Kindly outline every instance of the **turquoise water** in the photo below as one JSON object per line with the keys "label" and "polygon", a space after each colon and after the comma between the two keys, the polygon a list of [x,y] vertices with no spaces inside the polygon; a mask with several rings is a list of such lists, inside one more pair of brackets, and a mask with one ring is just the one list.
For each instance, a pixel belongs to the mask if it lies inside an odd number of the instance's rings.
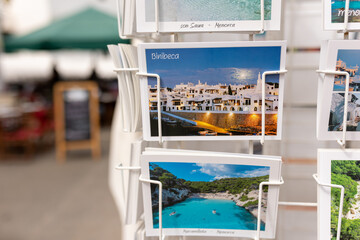
{"label": "turquoise water", "polygon": [[[345,7],[345,1],[333,1],[332,4],[332,9],[346,8]],[[356,9],[354,10],[360,9],[360,2],[356,1],[350,1],[350,3],[349,8],[352,9]]]}
{"label": "turquoise water", "polygon": [[[256,230],[257,220],[253,215],[244,208],[237,206],[234,201],[228,200],[209,199],[199,198],[190,198],[182,202],[163,209],[163,228],[190,228],[213,229],[222,229],[245,230]],[[154,224],[154,228],[158,228],[158,212],[154,212],[153,218]],[[265,225],[262,221],[260,230],[265,231]],[[176,212],[174,215],[170,216],[171,212]],[[215,215],[212,210],[217,210]]]}
{"label": "turquoise water", "polygon": [[[344,16],[340,14],[340,17],[339,14],[339,9],[345,9],[345,1],[341,0],[335,0],[337,1],[332,1],[331,5],[332,11],[332,22],[335,23],[340,23],[344,22]],[[355,11],[360,9],[360,2],[358,1],[350,1],[349,8],[349,10],[355,10]],[[349,15],[349,22],[357,22],[360,20],[360,16],[353,15]]]}
{"label": "turquoise water", "polygon": [[[172,22],[183,21],[224,21],[247,20],[260,20],[260,0],[218,0],[214,1],[204,0],[159,0],[160,11],[159,13],[160,21]],[[155,17],[154,12],[154,0],[145,1],[146,16],[145,14],[146,21],[154,21]],[[265,20],[271,20],[271,0],[264,0],[264,8]]]}

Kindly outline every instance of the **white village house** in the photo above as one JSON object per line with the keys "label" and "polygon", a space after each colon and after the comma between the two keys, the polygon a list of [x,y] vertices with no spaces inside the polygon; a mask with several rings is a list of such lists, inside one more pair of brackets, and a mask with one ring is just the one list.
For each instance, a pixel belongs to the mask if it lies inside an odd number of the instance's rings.
{"label": "white village house", "polygon": [[[167,88],[161,88],[161,99],[160,104],[163,111],[202,111],[225,112],[256,112],[261,111],[262,99],[262,82],[260,73],[259,73],[256,85],[229,85],[231,86],[223,84],[211,85],[199,81],[196,85],[192,83],[176,85],[173,89]],[[265,105],[267,111],[277,111],[279,98],[278,99],[279,85],[274,83],[266,83],[265,90]],[[149,96],[149,104],[150,110],[157,110],[157,85],[153,87],[149,86],[148,88]],[[229,93],[231,88],[231,94]]]}

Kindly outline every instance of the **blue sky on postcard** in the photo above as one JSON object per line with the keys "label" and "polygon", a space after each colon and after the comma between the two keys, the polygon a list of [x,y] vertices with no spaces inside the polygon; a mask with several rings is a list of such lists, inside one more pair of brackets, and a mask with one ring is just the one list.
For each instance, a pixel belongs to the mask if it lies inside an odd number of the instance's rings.
{"label": "blue sky on postcard", "polygon": [[224,178],[245,177],[256,177],[269,175],[270,171],[270,167],[266,166],[243,165],[227,164],[205,163],[190,163],[168,162],[150,162],[149,164],[153,166],[156,165],[174,174],[177,178],[181,178],[190,181],[206,181],[206,182]]}
{"label": "blue sky on postcard", "polygon": [[351,67],[360,66],[360,50],[356,49],[339,49],[338,52],[338,56],[337,60],[341,59],[343,61],[346,63],[347,67]]}
{"label": "blue sky on postcard", "polygon": [[[251,84],[256,84],[258,74],[265,71],[280,70],[281,46],[255,46],[253,47],[239,47],[217,48],[196,48],[150,49],[146,49],[146,54],[147,72],[160,74],[161,80],[161,86],[173,88],[176,84],[189,82],[196,83],[199,81],[210,85],[223,84],[240,84],[244,85]],[[268,76],[266,82],[278,82],[279,79],[277,75],[272,76]],[[148,84],[155,85],[155,81]]]}

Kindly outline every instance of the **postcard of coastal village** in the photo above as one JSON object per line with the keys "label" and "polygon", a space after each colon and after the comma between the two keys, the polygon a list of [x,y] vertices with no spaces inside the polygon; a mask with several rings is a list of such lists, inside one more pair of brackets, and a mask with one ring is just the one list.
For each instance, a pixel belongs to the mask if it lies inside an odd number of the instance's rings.
{"label": "postcard of coastal village", "polygon": [[[360,239],[360,160],[331,160],[331,183],[344,186],[345,190],[343,209],[341,233],[340,238],[341,240]],[[336,240],[337,227],[338,217],[338,212],[340,200],[340,190],[335,188],[331,189],[331,239]]]}
{"label": "postcard of coastal village", "polygon": [[[144,59],[140,63],[147,72],[159,74],[161,79],[160,102],[158,102],[158,89],[156,79],[148,78],[147,84],[142,85],[142,98],[143,110],[144,136],[158,137],[158,109],[161,113],[162,136],[215,136],[252,136],[261,135],[262,94],[262,74],[266,71],[281,69],[284,59],[284,42],[274,42],[264,46],[216,47],[207,47],[203,45],[199,47],[177,47],[173,45],[164,49],[160,46],[149,48],[144,44],[143,50]],[[278,75],[268,75],[265,80],[265,111],[266,115],[265,126],[265,136],[280,137],[282,114],[282,105],[283,89],[282,78]]]}
{"label": "postcard of coastal village", "polygon": [[[258,191],[259,184],[264,181],[268,181],[269,177],[270,167],[264,166],[238,165],[170,162],[149,162],[150,175],[150,179],[162,181],[163,187],[163,228],[185,228],[218,229],[256,230],[257,223]],[[153,220],[154,228],[158,228],[158,189],[154,186],[151,194],[152,198],[153,216]],[[263,197],[263,213],[261,219],[261,230],[265,230],[266,206],[266,196]]]}
{"label": "postcard of coastal village", "polygon": [[[347,71],[350,75],[349,83],[349,87],[348,108],[347,125],[346,127],[347,131],[360,131],[360,75],[359,71],[360,57],[360,50],[352,49],[339,49],[336,64],[336,71]],[[333,91],[331,103],[329,119],[328,131],[342,131],[343,127],[344,106],[345,88],[345,81],[346,77],[342,75],[335,75],[334,80]]]}

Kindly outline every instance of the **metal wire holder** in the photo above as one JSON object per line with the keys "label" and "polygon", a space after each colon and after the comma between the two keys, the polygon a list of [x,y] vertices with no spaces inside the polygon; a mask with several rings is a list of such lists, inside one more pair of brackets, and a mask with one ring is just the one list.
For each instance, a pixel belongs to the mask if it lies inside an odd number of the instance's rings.
{"label": "metal wire holder", "polygon": [[267,185],[270,186],[276,186],[280,187],[280,185],[285,184],[281,176],[281,178],[279,182],[261,182],[259,186],[259,194],[258,203],[257,226],[256,235],[254,239],[255,240],[260,240],[261,215],[262,202],[263,186]]}
{"label": "metal wire holder", "polygon": [[341,230],[342,214],[343,210],[344,192],[345,190],[343,186],[341,185],[329,184],[320,182],[317,174],[313,174],[313,177],[319,186],[325,187],[336,188],[341,190],[339,209],[338,218],[337,233],[336,240],[340,240]]}
{"label": "metal wire holder", "polygon": [[337,140],[338,144],[343,148],[345,148],[346,140],[346,136],[347,128],[346,130],[347,124],[347,115],[348,109],[349,87],[349,83],[350,75],[348,72],[344,71],[340,71],[322,70],[317,70],[317,73],[322,73],[326,75],[326,74],[333,75],[342,75],[346,77],[345,83],[345,87],[344,106],[343,121],[342,140]]}
{"label": "metal wire holder", "polygon": [[163,142],[162,133],[162,125],[161,118],[162,120],[161,110],[160,103],[161,105],[161,100],[160,93],[161,89],[160,84],[161,84],[160,80],[160,76],[158,74],[150,73],[138,73],[140,72],[136,73],[136,76],[151,77],[156,78],[157,80],[157,97],[158,121],[158,128],[159,144],[162,145],[164,141]]}
{"label": "metal wire holder", "polygon": [[265,117],[266,111],[265,107],[266,95],[266,90],[265,88],[266,82],[265,80],[267,75],[270,75],[283,74],[287,73],[287,70],[280,70],[276,71],[267,71],[263,72],[262,77],[262,122],[262,126],[261,137],[260,141],[261,145],[263,145],[265,141]]}
{"label": "metal wire holder", "polygon": [[152,184],[156,184],[160,187],[158,187],[159,191],[159,240],[163,240],[165,239],[165,235],[163,235],[162,226],[162,184],[161,182],[156,180],[146,179],[142,178],[142,174],[141,176],[140,174],[139,181]]}

